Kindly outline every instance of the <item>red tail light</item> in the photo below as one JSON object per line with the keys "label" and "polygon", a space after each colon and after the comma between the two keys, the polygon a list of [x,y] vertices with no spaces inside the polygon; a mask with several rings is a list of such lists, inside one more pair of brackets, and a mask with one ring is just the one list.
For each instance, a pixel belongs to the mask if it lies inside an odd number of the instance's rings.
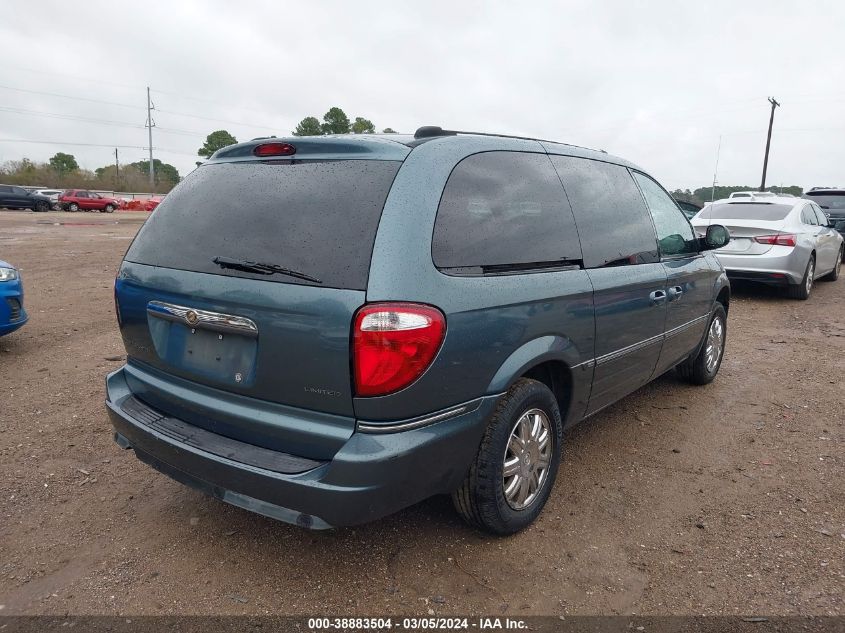
{"label": "red tail light", "polygon": [[389,394],[404,388],[421,376],[431,363],[438,351],[445,335],[446,325],[445,318],[439,310],[430,306],[410,303],[380,303],[363,306],[357,313],[354,320],[353,343],[353,369],[357,396],[377,396]]}
{"label": "red tail light", "polygon": [[260,157],[283,156],[289,156],[296,153],[296,147],[288,143],[274,142],[257,145],[253,150],[254,155]]}
{"label": "red tail light", "polygon": [[794,247],[796,244],[796,235],[792,234],[777,234],[775,235],[770,235],[758,236],[753,239],[759,243],[763,244],[778,245]]}

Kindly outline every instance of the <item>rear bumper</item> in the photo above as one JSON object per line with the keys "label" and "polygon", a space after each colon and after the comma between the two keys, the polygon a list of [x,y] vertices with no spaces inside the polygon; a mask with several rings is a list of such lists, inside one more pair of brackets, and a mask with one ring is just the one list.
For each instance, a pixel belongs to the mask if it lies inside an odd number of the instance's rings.
{"label": "rear bumper", "polygon": [[[132,448],[140,460],[178,481],[231,504],[283,521],[314,529],[360,524],[380,518],[436,494],[447,493],[459,487],[478,449],[487,420],[495,405],[496,395],[483,398],[467,412],[419,428],[391,433],[354,433],[330,461],[320,463],[303,472],[286,474],[227,457],[204,450],[181,436],[156,427],[128,413],[133,408],[123,406],[132,396],[121,369],[108,376],[106,407],[115,430],[115,441],[124,448]],[[174,424],[189,425],[171,418]],[[231,440],[216,436],[223,443]]]}
{"label": "rear bumper", "polygon": [[800,248],[774,246],[768,253],[757,255],[732,255],[716,252],[717,257],[724,267],[729,278],[746,280],[783,285],[801,283],[807,264],[809,253]]}

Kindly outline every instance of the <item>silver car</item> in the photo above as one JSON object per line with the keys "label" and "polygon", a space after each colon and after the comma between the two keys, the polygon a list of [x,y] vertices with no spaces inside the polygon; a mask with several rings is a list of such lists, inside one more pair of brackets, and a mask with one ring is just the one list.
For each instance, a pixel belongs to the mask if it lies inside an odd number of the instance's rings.
{"label": "silver car", "polygon": [[64,190],[50,189],[39,189],[34,192],[43,195],[48,196],[51,201],[51,206],[52,210],[57,211],[61,209],[61,207],[58,201],[59,196],[63,193]]}
{"label": "silver car", "polygon": [[740,198],[717,201],[704,207],[691,221],[697,232],[703,235],[708,225],[713,223],[725,225],[731,233],[731,242],[715,252],[731,279],[740,279],[785,286],[790,297],[807,300],[816,279],[824,278],[834,280],[838,279],[843,255],[843,238],[830,224],[822,209],[814,201],[790,197],[760,197],[749,200]]}

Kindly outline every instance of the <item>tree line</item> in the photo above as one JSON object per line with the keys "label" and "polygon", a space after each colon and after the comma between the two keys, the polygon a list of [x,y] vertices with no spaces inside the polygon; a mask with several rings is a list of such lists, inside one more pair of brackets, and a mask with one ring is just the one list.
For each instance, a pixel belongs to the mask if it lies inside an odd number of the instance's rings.
{"label": "tree line", "polygon": [[[149,161],[140,161],[121,166],[117,170],[114,164],[103,166],[92,171],[81,168],[73,154],[58,152],[45,163],[35,162],[27,158],[7,162],[0,166],[0,183],[25,186],[42,186],[46,188],[64,189],[77,188],[100,190],[143,192],[149,191]],[[166,193],[180,181],[180,174],[173,165],[154,159],[155,193]]]}
{"label": "tree line", "polygon": [[[355,134],[376,133],[376,127],[371,120],[361,117],[356,117],[352,122],[341,108],[335,106],[330,108],[323,116],[322,122],[313,116],[308,116],[301,120],[293,132],[293,136],[316,136],[330,134]],[[391,127],[383,128],[382,133],[396,133]]]}
{"label": "tree line", "polygon": [[[376,133],[376,127],[371,120],[358,116],[352,121],[340,107],[331,107],[323,116],[321,122],[316,116],[308,116],[302,119],[292,132],[293,136],[317,136],[331,134],[355,134]],[[209,158],[218,150],[238,142],[237,138],[226,130],[216,130],[208,135],[204,143],[197,151],[198,156]],[[391,127],[383,128],[382,133],[397,133]]]}

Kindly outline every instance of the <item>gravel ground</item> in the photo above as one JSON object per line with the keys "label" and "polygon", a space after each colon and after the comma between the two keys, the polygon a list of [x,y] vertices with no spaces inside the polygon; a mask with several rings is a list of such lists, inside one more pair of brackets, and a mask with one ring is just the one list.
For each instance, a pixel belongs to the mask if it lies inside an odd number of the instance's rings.
{"label": "gravel ground", "polygon": [[0,212],[0,256],[22,268],[30,323],[0,341],[0,604],[3,614],[506,614],[845,614],[845,519],[842,374],[845,367],[845,282],[818,283],[809,302],[791,301],[767,289],[736,287],[730,309],[727,354],[718,379],[707,387],[690,387],[668,374],[566,434],[564,461],[548,505],[535,526],[512,538],[490,538],[461,524],[447,498],[435,498],[371,525],[315,534],[236,509],[184,487],[151,470],[114,444],[103,403],[103,375],[120,365],[124,353],[113,314],[112,281],[121,258],[145,213],[85,214]]}

